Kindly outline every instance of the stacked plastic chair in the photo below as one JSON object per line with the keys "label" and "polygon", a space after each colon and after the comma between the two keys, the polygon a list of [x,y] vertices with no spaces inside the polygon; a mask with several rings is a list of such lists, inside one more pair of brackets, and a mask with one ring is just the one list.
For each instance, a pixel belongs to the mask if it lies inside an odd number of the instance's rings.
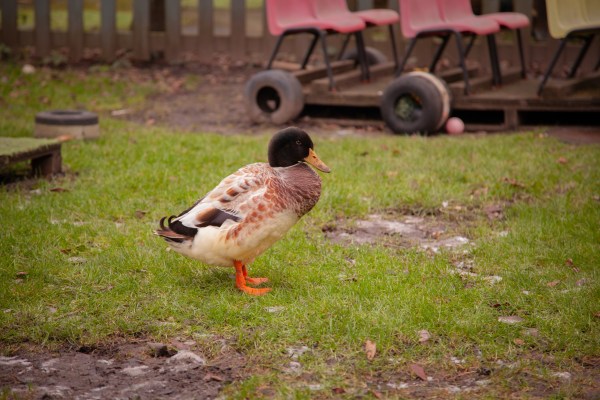
{"label": "stacked plastic chair", "polygon": [[466,54],[461,35],[481,35],[488,36],[490,47],[490,55],[494,72],[497,68],[497,58],[495,50],[495,43],[492,35],[500,30],[499,24],[492,20],[466,17],[450,21],[446,20],[442,12],[442,4],[437,0],[399,0],[402,34],[411,40],[396,74],[400,75],[419,38],[435,36],[441,37],[443,41],[438,47],[428,70],[433,72],[450,38],[455,37],[458,50],[459,62],[463,72],[463,79],[465,83],[465,93],[469,94],[470,88],[465,60]]}
{"label": "stacked plastic chair", "polygon": [[[441,8],[442,17],[449,23],[460,23],[465,20],[472,21],[490,20],[495,22],[502,28],[515,30],[517,39],[521,68],[521,74],[524,79],[526,76],[526,70],[522,39],[520,29],[529,26],[529,19],[524,14],[513,12],[500,12],[485,14],[478,16],[474,14],[471,4],[471,0],[438,0]],[[496,45],[494,38],[490,35],[488,38],[488,43],[492,48],[493,54],[489,54],[492,58],[492,68],[495,84],[500,84],[502,79],[500,73]],[[473,35],[471,40],[465,51],[465,57],[467,56],[477,36]]]}
{"label": "stacked plastic chair", "polygon": [[[546,84],[554,68],[568,41],[572,39],[583,39],[583,45],[569,72],[568,77],[573,78],[590,47],[594,37],[600,30],[600,0],[573,0],[569,1],[559,0],[546,0],[547,14],[549,31],[551,36],[556,39],[560,39],[560,43],[550,63],[538,88],[538,95],[541,95]],[[596,71],[600,66],[600,58],[595,67]]]}
{"label": "stacked plastic chair", "polygon": [[[373,9],[356,11],[352,12],[348,8],[346,0],[312,0],[318,17],[324,17],[328,18],[334,16],[347,15],[351,15],[359,17],[365,22],[367,27],[378,26],[388,26],[391,48],[396,68],[398,66],[398,61],[395,37],[393,26],[399,22],[400,18],[396,11],[389,9]],[[339,55],[342,56],[350,38],[350,34],[344,42]]]}
{"label": "stacked plastic chair", "polygon": [[330,90],[333,90],[335,85],[332,70],[327,51],[326,37],[328,33],[356,34],[357,42],[363,43],[360,33],[366,26],[365,22],[359,17],[351,15],[332,17],[316,17],[313,0],[296,0],[292,1],[282,0],[266,0],[268,26],[270,33],[278,37],[266,69],[271,69],[273,63],[283,41],[286,36],[302,33],[313,34],[313,39],[301,63],[301,69],[305,68],[316,45],[317,41],[321,40],[324,60],[330,84]]}

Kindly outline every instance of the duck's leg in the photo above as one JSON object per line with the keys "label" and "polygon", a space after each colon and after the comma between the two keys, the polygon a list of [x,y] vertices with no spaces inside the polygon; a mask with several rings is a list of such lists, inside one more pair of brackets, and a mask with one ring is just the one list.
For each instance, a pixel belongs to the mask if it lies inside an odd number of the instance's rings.
{"label": "duck's leg", "polygon": [[246,265],[242,263],[242,269],[244,277],[246,281],[246,283],[254,285],[258,285],[269,281],[269,279],[264,277],[257,278],[259,277],[254,278],[248,277]]}
{"label": "duck's leg", "polygon": [[[242,262],[238,261],[234,261],[234,265],[236,272],[236,287],[242,291],[251,295],[257,295],[255,296],[263,295],[267,293],[272,290],[269,288],[251,288],[246,285],[246,278],[244,273],[245,271],[245,267]],[[252,279],[251,277],[247,279]]]}

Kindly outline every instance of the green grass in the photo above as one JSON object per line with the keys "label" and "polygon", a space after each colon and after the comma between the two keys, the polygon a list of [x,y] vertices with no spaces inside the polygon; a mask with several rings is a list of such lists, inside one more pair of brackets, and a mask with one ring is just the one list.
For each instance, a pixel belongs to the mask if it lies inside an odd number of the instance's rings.
{"label": "green grass", "polygon": [[[74,141],[63,144],[63,159],[68,175],[49,181],[23,182],[0,187],[0,343],[10,347],[26,342],[51,346],[57,343],[95,344],[117,337],[148,337],[159,340],[182,336],[197,339],[209,354],[219,352],[213,337],[225,337],[265,370],[228,390],[230,396],[252,396],[263,386],[272,386],[280,397],[310,397],[310,393],[274,372],[287,364],[286,347],[303,344],[313,349],[300,358],[305,370],[317,377],[326,388],[355,385],[361,376],[391,373],[416,360],[439,369],[451,369],[450,356],[464,358],[467,365],[493,364],[496,360],[517,361],[535,354],[549,354],[560,363],[571,364],[575,358],[600,356],[600,290],[598,270],[600,263],[600,149],[596,146],[569,146],[536,132],[516,134],[430,138],[391,136],[371,138],[313,137],[318,154],[334,171],[323,177],[323,195],[315,209],[249,268],[252,275],[270,277],[271,294],[258,298],[243,295],[233,287],[232,270],[208,267],[165,250],[166,244],[151,234],[160,217],[182,211],[226,175],[245,164],[266,159],[267,136],[220,136],[206,132],[182,134],[165,127],[147,127],[111,118],[108,110],[141,106],[144,96],[157,90],[146,81],[114,78],[112,71],[41,71],[24,77],[17,66],[0,63],[0,98],[0,133],[20,138],[31,135],[35,113],[46,108],[83,107],[100,113],[102,138],[96,141]],[[324,238],[321,227],[387,210],[435,215],[443,222],[451,222],[475,243],[465,255],[460,251],[432,255],[415,249],[333,245]],[[502,276],[496,285],[474,277],[465,282],[451,271],[456,260],[470,261],[478,274]],[[506,205],[504,221],[488,221],[482,208],[499,202]],[[362,347],[367,339],[377,343],[378,357],[368,363]],[[500,315],[519,315],[525,321],[510,326],[496,321]],[[419,344],[417,331],[427,329],[433,337],[428,345]],[[523,328],[537,328],[539,337],[523,336]],[[339,280],[340,273],[352,273],[356,280]],[[453,212],[443,212],[442,203],[448,201]],[[267,307],[284,307],[282,312],[267,312]],[[578,273],[565,263],[572,258]],[[558,280],[560,284],[551,288],[546,283]],[[516,345],[514,339],[524,339],[525,345]]]}

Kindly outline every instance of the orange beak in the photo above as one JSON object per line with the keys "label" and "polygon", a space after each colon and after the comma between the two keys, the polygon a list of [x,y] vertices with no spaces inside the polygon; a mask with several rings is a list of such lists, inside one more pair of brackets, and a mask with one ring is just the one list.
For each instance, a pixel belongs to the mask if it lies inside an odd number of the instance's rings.
{"label": "orange beak", "polygon": [[317,155],[313,149],[309,149],[309,154],[305,159],[304,157],[304,161],[313,166],[319,170],[328,174],[331,170]]}

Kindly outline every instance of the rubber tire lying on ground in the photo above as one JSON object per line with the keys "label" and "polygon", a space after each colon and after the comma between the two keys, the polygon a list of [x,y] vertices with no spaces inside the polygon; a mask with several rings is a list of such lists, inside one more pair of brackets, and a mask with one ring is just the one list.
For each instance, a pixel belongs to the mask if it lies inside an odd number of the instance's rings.
{"label": "rubber tire lying on ground", "polygon": [[431,74],[423,72],[412,72],[398,77],[388,85],[383,92],[380,104],[380,109],[382,117],[387,126],[395,133],[434,133],[446,122],[451,110],[451,98],[447,85],[443,81]]}
{"label": "rubber tire lying on ground", "polygon": [[251,77],[246,84],[244,94],[246,108],[251,120],[257,123],[263,123],[284,124],[294,119],[299,116],[304,106],[304,98],[301,85],[298,79],[293,75],[287,72],[280,70],[266,70],[258,73]]}

